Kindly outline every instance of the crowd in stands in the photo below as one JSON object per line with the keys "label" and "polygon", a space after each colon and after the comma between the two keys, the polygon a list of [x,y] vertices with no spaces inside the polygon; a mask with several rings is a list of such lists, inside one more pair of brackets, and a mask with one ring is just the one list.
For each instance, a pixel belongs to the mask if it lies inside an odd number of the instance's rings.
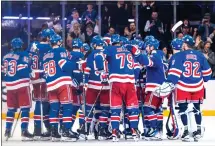
{"label": "crowd in stands", "polygon": [[[167,26],[159,16],[161,12],[159,12],[155,1],[144,1],[140,2],[138,16],[139,14],[138,24],[139,28],[137,31],[135,22],[128,22],[130,15],[135,16],[135,5],[128,5],[128,3],[121,0],[110,6],[102,5],[102,14],[100,19],[98,13],[96,6],[91,3],[87,4],[85,12],[80,13],[78,9],[72,8],[71,14],[67,17],[66,24],[66,28],[62,28],[61,21],[55,17],[53,17],[52,21],[48,23],[42,25],[42,29],[50,27],[54,28],[55,31],[61,35],[62,29],[65,29],[66,34],[65,39],[65,47],[71,47],[71,43],[73,38],[79,38],[86,43],[90,43],[91,39],[100,32],[102,36],[110,37],[111,35],[116,33],[129,38],[131,40],[137,37],[144,39],[145,35],[152,35],[160,41],[160,48],[166,55],[167,60],[172,56],[172,51],[170,46],[170,42],[173,38],[173,33],[169,32],[173,22],[171,26]],[[213,71],[213,75],[215,78],[215,25],[211,21],[211,13],[205,13],[200,22],[198,26],[192,26],[189,19],[184,18],[182,26],[176,30],[176,37],[181,38],[187,34],[191,35],[195,40],[195,44],[194,49],[198,50],[202,52],[209,63]],[[21,37],[26,37],[28,32],[26,31],[26,27],[23,27],[20,34],[24,36]],[[100,31],[99,29],[99,18],[102,22]],[[32,36],[32,41],[36,37]]]}

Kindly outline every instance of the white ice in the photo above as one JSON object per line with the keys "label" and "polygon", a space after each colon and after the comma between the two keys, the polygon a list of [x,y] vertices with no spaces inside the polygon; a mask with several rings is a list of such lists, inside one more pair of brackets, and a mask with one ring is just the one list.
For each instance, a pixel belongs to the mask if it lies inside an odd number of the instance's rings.
{"label": "white ice", "polygon": [[[5,129],[5,122],[3,119],[2,124],[2,146],[60,146],[58,145],[65,146],[111,146],[122,146],[120,145],[127,146],[156,146],[181,146],[185,145],[200,146],[215,146],[215,117],[203,117],[203,126],[204,124],[206,130],[203,138],[197,142],[183,142],[180,140],[175,140],[171,141],[166,138],[166,134],[165,125],[164,123],[164,134],[163,136],[164,140],[162,141],[148,141],[140,140],[139,142],[135,142],[131,140],[124,141],[126,140],[122,139],[118,142],[106,141],[98,141],[90,139],[91,140],[86,141],[80,140],[76,142],[49,142],[51,141],[43,142],[39,142],[35,141],[29,142],[23,142],[21,141],[21,137],[20,120],[19,122],[16,129],[13,137],[9,139],[6,143],[4,135]],[[33,133],[33,121],[31,118],[29,127],[29,131]],[[74,131],[78,127],[76,121],[74,128]],[[141,122],[139,126],[141,129],[142,125]],[[165,118],[165,122],[166,120],[168,118]]]}

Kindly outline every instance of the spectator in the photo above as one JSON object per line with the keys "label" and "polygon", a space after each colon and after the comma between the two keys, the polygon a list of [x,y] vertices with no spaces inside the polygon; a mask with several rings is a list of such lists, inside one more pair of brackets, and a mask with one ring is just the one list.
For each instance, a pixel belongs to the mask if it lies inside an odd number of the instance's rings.
{"label": "spectator", "polygon": [[151,19],[147,21],[145,26],[144,31],[148,33],[148,35],[153,35],[155,38],[160,40],[161,39],[163,34],[164,34],[163,25],[163,24],[158,18],[158,13],[156,12],[152,12],[152,14]]}
{"label": "spectator", "polygon": [[155,2],[147,1],[143,0],[140,5],[139,10],[139,19],[138,17],[139,21],[138,20],[139,24],[139,27],[141,35],[143,36],[144,32],[144,27],[146,23],[146,21],[150,19],[152,12],[155,6],[154,7]]}
{"label": "spectator", "polygon": [[125,2],[124,4],[124,1],[121,0],[116,3],[118,4],[114,6],[111,10],[111,26],[114,26],[115,27],[117,32],[121,35],[123,34],[123,31],[126,26],[127,26],[128,22],[128,14],[129,16],[128,6]]}
{"label": "spectator", "polygon": [[91,41],[94,36],[97,35],[94,31],[93,26],[89,24],[86,26],[85,39],[85,43],[86,43],[90,44]]}
{"label": "spectator", "polygon": [[115,35],[115,28],[114,27],[110,27],[109,26],[108,33],[103,36],[107,37],[111,37],[114,33]]}
{"label": "spectator", "polygon": [[188,19],[184,19],[181,29],[182,33],[184,28],[185,29],[186,29],[187,34],[192,34],[192,28]]}
{"label": "spectator", "polygon": [[209,15],[205,15],[202,20],[201,24],[199,26],[198,31],[201,35],[203,41],[206,41],[209,36],[213,31],[214,29],[211,25],[210,20],[210,16]]}
{"label": "spectator", "polygon": [[84,33],[83,35],[81,32],[80,25],[77,21],[76,23],[74,23],[72,27],[70,29],[68,34],[67,35],[67,44],[70,48],[71,47],[72,39],[76,38],[80,38],[84,43],[85,41]]}
{"label": "spectator", "polygon": [[96,24],[94,28],[94,32],[98,34],[99,34],[99,20],[98,15],[95,20],[96,22]]}
{"label": "spectator", "polygon": [[77,22],[80,23],[79,16],[79,14],[76,8],[75,7],[72,11],[71,17],[70,15],[67,19],[67,28],[68,32],[69,30],[73,31],[73,24]]}
{"label": "spectator", "polygon": [[202,50],[203,54],[208,61],[209,64],[211,68],[213,73],[212,72],[212,77],[215,77],[215,56],[214,52],[212,52],[210,48],[211,46],[211,42],[207,41],[204,43],[204,49]]}
{"label": "spectator", "polygon": [[204,43],[201,39],[201,36],[199,35],[197,35],[195,39],[195,43],[194,48],[199,51],[202,51],[204,47]]}
{"label": "spectator", "polygon": [[105,32],[106,33],[108,31],[110,24],[110,15],[111,15],[109,10],[107,6],[104,5],[102,8],[102,25],[101,23],[102,27],[101,26],[102,32],[101,30],[102,34],[103,36]]}
{"label": "spectator", "polygon": [[211,49],[214,53],[215,51],[215,26],[213,32],[214,33],[211,33],[209,37],[212,41],[213,42],[211,46]]}
{"label": "spectator", "polygon": [[184,35],[183,36],[183,32],[182,34],[181,32],[177,34],[177,38],[182,39]]}
{"label": "spectator", "polygon": [[92,4],[88,4],[87,6],[87,10],[83,13],[81,19],[82,17],[82,24],[85,26],[90,23],[91,24],[94,26],[95,25],[95,21],[97,14],[97,12],[93,9],[93,5]]}
{"label": "spectator", "polygon": [[130,23],[129,27],[130,28],[126,27],[124,32],[124,36],[128,37],[131,41],[132,40],[137,37],[136,34],[136,26],[134,22]]}

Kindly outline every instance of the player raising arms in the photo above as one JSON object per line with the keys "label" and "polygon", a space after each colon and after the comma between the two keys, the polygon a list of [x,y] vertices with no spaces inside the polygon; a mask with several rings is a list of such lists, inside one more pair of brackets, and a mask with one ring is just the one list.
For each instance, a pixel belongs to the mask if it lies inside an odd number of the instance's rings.
{"label": "player raising arms", "polygon": [[4,79],[6,84],[7,94],[7,106],[8,108],[6,122],[6,127],[5,136],[7,139],[12,136],[11,135],[11,131],[14,119],[15,113],[19,107],[21,111],[21,124],[22,140],[24,141],[33,140],[33,135],[28,132],[29,116],[29,114],[31,106],[30,87],[30,73],[29,60],[28,53],[22,50],[23,41],[19,38],[15,38],[11,41],[12,51],[7,54],[4,56],[2,61],[3,63],[2,67],[2,71],[3,71],[5,76]]}
{"label": "player raising arms", "polygon": [[[43,62],[42,66],[45,73],[46,79],[47,91],[49,96],[50,110],[49,117],[51,129],[51,133],[52,141],[59,141],[61,137],[62,142],[63,141],[76,141],[77,137],[70,132],[72,119],[71,114],[72,116],[72,91],[71,86],[72,82],[71,75],[73,70],[76,66],[76,64],[77,63],[68,61],[67,54],[65,48],[61,47],[62,41],[61,37],[58,34],[54,35],[50,38],[50,42],[52,46],[52,50],[51,50],[43,56]],[[62,133],[62,137],[59,135],[58,130],[58,118],[60,106],[60,104],[62,105],[63,121]]]}
{"label": "player raising arms", "polygon": [[[185,51],[177,53],[178,55],[174,57],[171,63],[171,66],[169,70],[167,80],[161,86],[157,88],[155,94],[162,97],[168,96],[175,87],[176,104],[177,102],[179,107],[179,112],[184,127],[184,131],[182,137],[181,136],[182,141],[190,141],[190,138],[188,128],[188,124],[189,112],[193,112],[195,114],[195,118],[197,126],[197,130],[193,134],[194,140],[197,141],[201,136],[201,122],[202,116],[200,110],[200,105],[203,101],[204,93],[204,82],[207,82],[211,77],[212,72],[210,67],[207,61],[201,52],[196,51],[192,49],[192,48],[195,43],[192,37],[187,35],[182,38],[183,42],[182,49]],[[188,103],[193,103],[193,107],[189,108]]]}

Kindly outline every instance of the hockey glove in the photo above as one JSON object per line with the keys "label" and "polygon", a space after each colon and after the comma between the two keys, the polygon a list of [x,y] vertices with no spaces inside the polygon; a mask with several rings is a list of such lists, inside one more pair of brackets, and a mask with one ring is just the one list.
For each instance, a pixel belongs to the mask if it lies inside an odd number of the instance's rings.
{"label": "hockey glove", "polygon": [[108,73],[104,71],[101,71],[100,73],[101,83],[104,84],[108,84]]}
{"label": "hockey glove", "polygon": [[132,45],[127,45],[126,47],[128,51],[129,51],[133,54],[131,55],[138,56],[141,54],[141,53],[139,49],[138,50],[138,46]]}
{"label": "hockey glove", "polygon": [[168,82],[164,82],[162,85],[156,88],[153,94],[158,97],[164,98],[170,95],[170,94],[175,87],[174,84]]}
{"label": "hockey glove", "polygon": [[78,66],[78,69],[82,71],[86,68],[86,61],[84,60],[79,61],[77,62]]}

